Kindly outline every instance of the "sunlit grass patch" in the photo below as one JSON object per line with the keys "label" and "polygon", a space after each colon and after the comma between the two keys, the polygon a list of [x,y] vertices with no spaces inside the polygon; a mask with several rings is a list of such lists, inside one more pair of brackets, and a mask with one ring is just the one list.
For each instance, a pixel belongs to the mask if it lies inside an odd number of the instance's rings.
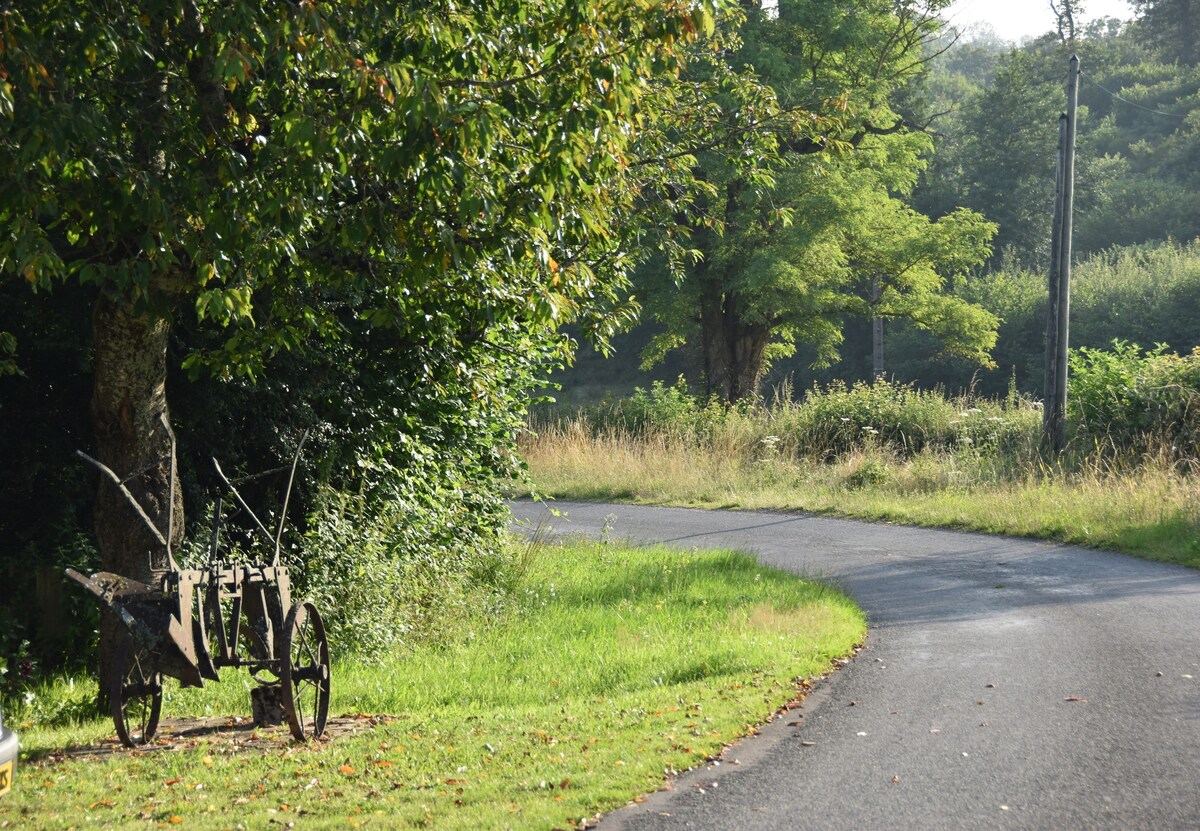
{"label": "sunlit grass patch", "polygon": [[[266,749],[239,750],[228,738],[204,735],[166,750],[111,754],[101,759],[23,762],[15,789],[0,804],[0,820],[29,829],[105,827],[264,828],[294,822],[298,828],[564,828],[660,786],[668,772],[696,765],[748,731],[796,694],[796,679],[818,676],[862,639],[866,627],[861,613],[843,594],[760,565],[748,556],[729,552],[629,549],[606,542],[532,547],[525,552],[512,601],[502,618],[479,616],[454,643],[422,646],[389,662],[367,666],[335,660],[332,713],[386,713],[392,717],[378,727],[311,746],[294,745],[283,735]],[[231,675],[201,691],[173,691],[164,705],[165,715],[249,713],[245,673]],[[39,756],[113,733],[108,722],[57,725],[21,724],[25,755]],[[44,689],[43,712],[52,712],[53,689]],[[77,681],[73,695],[84,699],[92,690]]]}

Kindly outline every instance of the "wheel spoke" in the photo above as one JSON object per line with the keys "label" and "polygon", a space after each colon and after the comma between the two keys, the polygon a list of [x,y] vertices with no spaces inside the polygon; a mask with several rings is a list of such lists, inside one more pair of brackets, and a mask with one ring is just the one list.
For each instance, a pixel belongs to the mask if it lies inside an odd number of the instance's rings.
{"label": "wheel spoke", "polygon": [[161,676],[153,669],[148,656],[139,649],[130,635],[126,633],[119,642],[109,686],[112,715],[120,740],[129,747],[149,741],[153,736],[157,728],[162,696]]}
{"label": "wheel spoke", "polygon": [[328,649],[323,626],[316,608],[310,602],[296,604],[289,613],[283,632],[284,662],[282,669],[283,690],[290,728],[295,738],[302,741],[322,734],[328,706]]}

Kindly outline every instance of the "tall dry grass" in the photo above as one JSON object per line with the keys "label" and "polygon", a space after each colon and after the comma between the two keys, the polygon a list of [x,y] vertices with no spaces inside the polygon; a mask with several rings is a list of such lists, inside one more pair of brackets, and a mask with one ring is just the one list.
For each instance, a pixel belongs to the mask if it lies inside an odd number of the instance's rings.
{"label": "tall dry grass", "polygon": [[[1128,453],[1094,442],[1049,461],[1040,450],[1040,407],[1018,397],[988,401],[925,395],[895,406],[871,396],[896,399],[895,391],[854,393],[843,388],[833,398],[812,393],[799,403],[778,398],[767,407],[715,411],[659,389],[658,398],[572,413],[543,412],[533,418],[521,448],[538,491],[551,497],[591,500],[605,499],[696,506],[803,510],[914,524],[953,527],[1042,538],[1126,551],[1140,556],[1200,566],[1200,481],[1192,472],[1195,465],[1170,448]],[[855,435],[838,438],[841,425]]]}

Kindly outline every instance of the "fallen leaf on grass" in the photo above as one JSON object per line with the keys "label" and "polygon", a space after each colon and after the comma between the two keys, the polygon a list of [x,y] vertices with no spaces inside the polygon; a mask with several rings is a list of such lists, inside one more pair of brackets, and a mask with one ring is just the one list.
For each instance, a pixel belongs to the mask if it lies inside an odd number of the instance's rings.
{"label": "fallen leaf on grass", "polygon": [[355,773],[355,769],[350,765],[344,764],[339,767],[340,772],[345,775],[351,775]]}

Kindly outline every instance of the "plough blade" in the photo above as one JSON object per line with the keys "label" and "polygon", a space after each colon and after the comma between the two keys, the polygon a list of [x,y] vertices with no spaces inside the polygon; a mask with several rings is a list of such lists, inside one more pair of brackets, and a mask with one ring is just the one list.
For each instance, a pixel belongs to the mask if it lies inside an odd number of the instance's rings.
{"label": "plough blade", "polygon": [[190,632],[184,632],[182,623],[175,614],[177,599],[157,588],[110,572],[99,572],[88,577],[68,567],[65,573],[93,594],[116,614],[129,631],[136,642],[155,657],[156,668],[166,675],[176,678],[186,687],[202,687],[203,683]]}

